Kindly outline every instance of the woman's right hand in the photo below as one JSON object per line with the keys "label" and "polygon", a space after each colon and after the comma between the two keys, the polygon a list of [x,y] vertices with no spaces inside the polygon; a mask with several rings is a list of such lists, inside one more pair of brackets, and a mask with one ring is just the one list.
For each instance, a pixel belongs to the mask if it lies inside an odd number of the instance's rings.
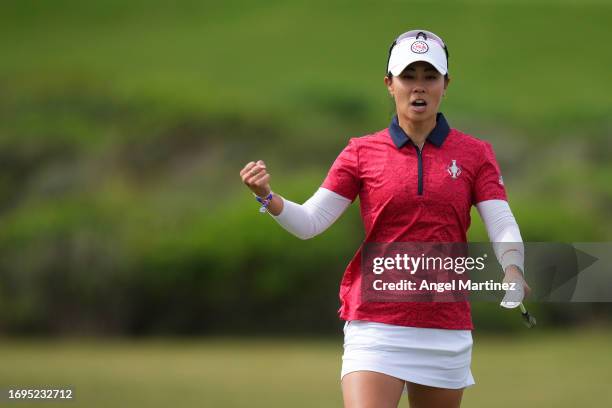
{"label": "woman's right hand", "polygon": [[270,178],[270,174],[267,172],[265,163],[261,160],[256,161],[258,162],[248,162],[240,172],[240,175],[244,184],[254,193],[261,198],[265,198],[271,191],[269,182]]}

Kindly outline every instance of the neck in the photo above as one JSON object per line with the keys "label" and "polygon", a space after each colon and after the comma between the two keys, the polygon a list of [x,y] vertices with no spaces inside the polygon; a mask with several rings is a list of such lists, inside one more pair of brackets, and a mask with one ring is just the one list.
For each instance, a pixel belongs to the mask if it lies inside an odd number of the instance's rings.
{"label": "neck", "polygon": [[428,136],[435,127],[436,125],[436,115],[423,121],[414,122],[410,120],[398,113],[398,121],[399,125],[406,134],[412,141],[416,145],[420,148],[423,146]]}

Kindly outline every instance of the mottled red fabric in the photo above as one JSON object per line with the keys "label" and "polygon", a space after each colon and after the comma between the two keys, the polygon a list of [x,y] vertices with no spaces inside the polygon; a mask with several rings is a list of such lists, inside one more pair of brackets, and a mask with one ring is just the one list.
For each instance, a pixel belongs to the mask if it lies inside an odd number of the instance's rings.
{"label": "mottled red fabric", "polygon": [[[499,168],[490,144],[454,129],[450,130],[441,146],[427,142],[422,149],[423,183],[423,195],[418,195],[418,160],[415,146],[409,143],[399,148],[393,143],[388,128],[373,134],[351,139],[346,147],[335,160],[322,186],[353,201],[358,195],[365,232],[365,242],[467,242],[471,206],[481,201],[495,199],[507,200]],[[346,268],[340,287],[340,318],[346,320],[364,320],[404,326],[469,330],[473,329],[469,302],[361,302],[361,260],[362,244]]]}

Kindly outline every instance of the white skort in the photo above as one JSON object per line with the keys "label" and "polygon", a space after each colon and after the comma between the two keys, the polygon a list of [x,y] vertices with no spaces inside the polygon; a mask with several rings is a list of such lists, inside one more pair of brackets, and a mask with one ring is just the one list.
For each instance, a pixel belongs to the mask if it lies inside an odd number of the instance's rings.
{"label": "white skort", "polygon": [[365,370],[383,373],[413,383],[442,388],[459,389],[476,384],[470,369],[473,338],[470,330],[453,330],[430,328],[407,327],[367,321],[354,320],[344,323],[344,350],[341,374],[341,380],[346,374],[356,371]]}

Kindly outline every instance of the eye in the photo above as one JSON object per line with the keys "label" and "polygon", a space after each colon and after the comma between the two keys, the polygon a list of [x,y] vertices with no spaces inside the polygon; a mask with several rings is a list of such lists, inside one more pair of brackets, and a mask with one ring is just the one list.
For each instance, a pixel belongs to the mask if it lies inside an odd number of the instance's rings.
{"label": "eye", "polygon": [[439,77],[436,75],[428,75],[426,78],[426,79],[431,80],[435,80]]}

